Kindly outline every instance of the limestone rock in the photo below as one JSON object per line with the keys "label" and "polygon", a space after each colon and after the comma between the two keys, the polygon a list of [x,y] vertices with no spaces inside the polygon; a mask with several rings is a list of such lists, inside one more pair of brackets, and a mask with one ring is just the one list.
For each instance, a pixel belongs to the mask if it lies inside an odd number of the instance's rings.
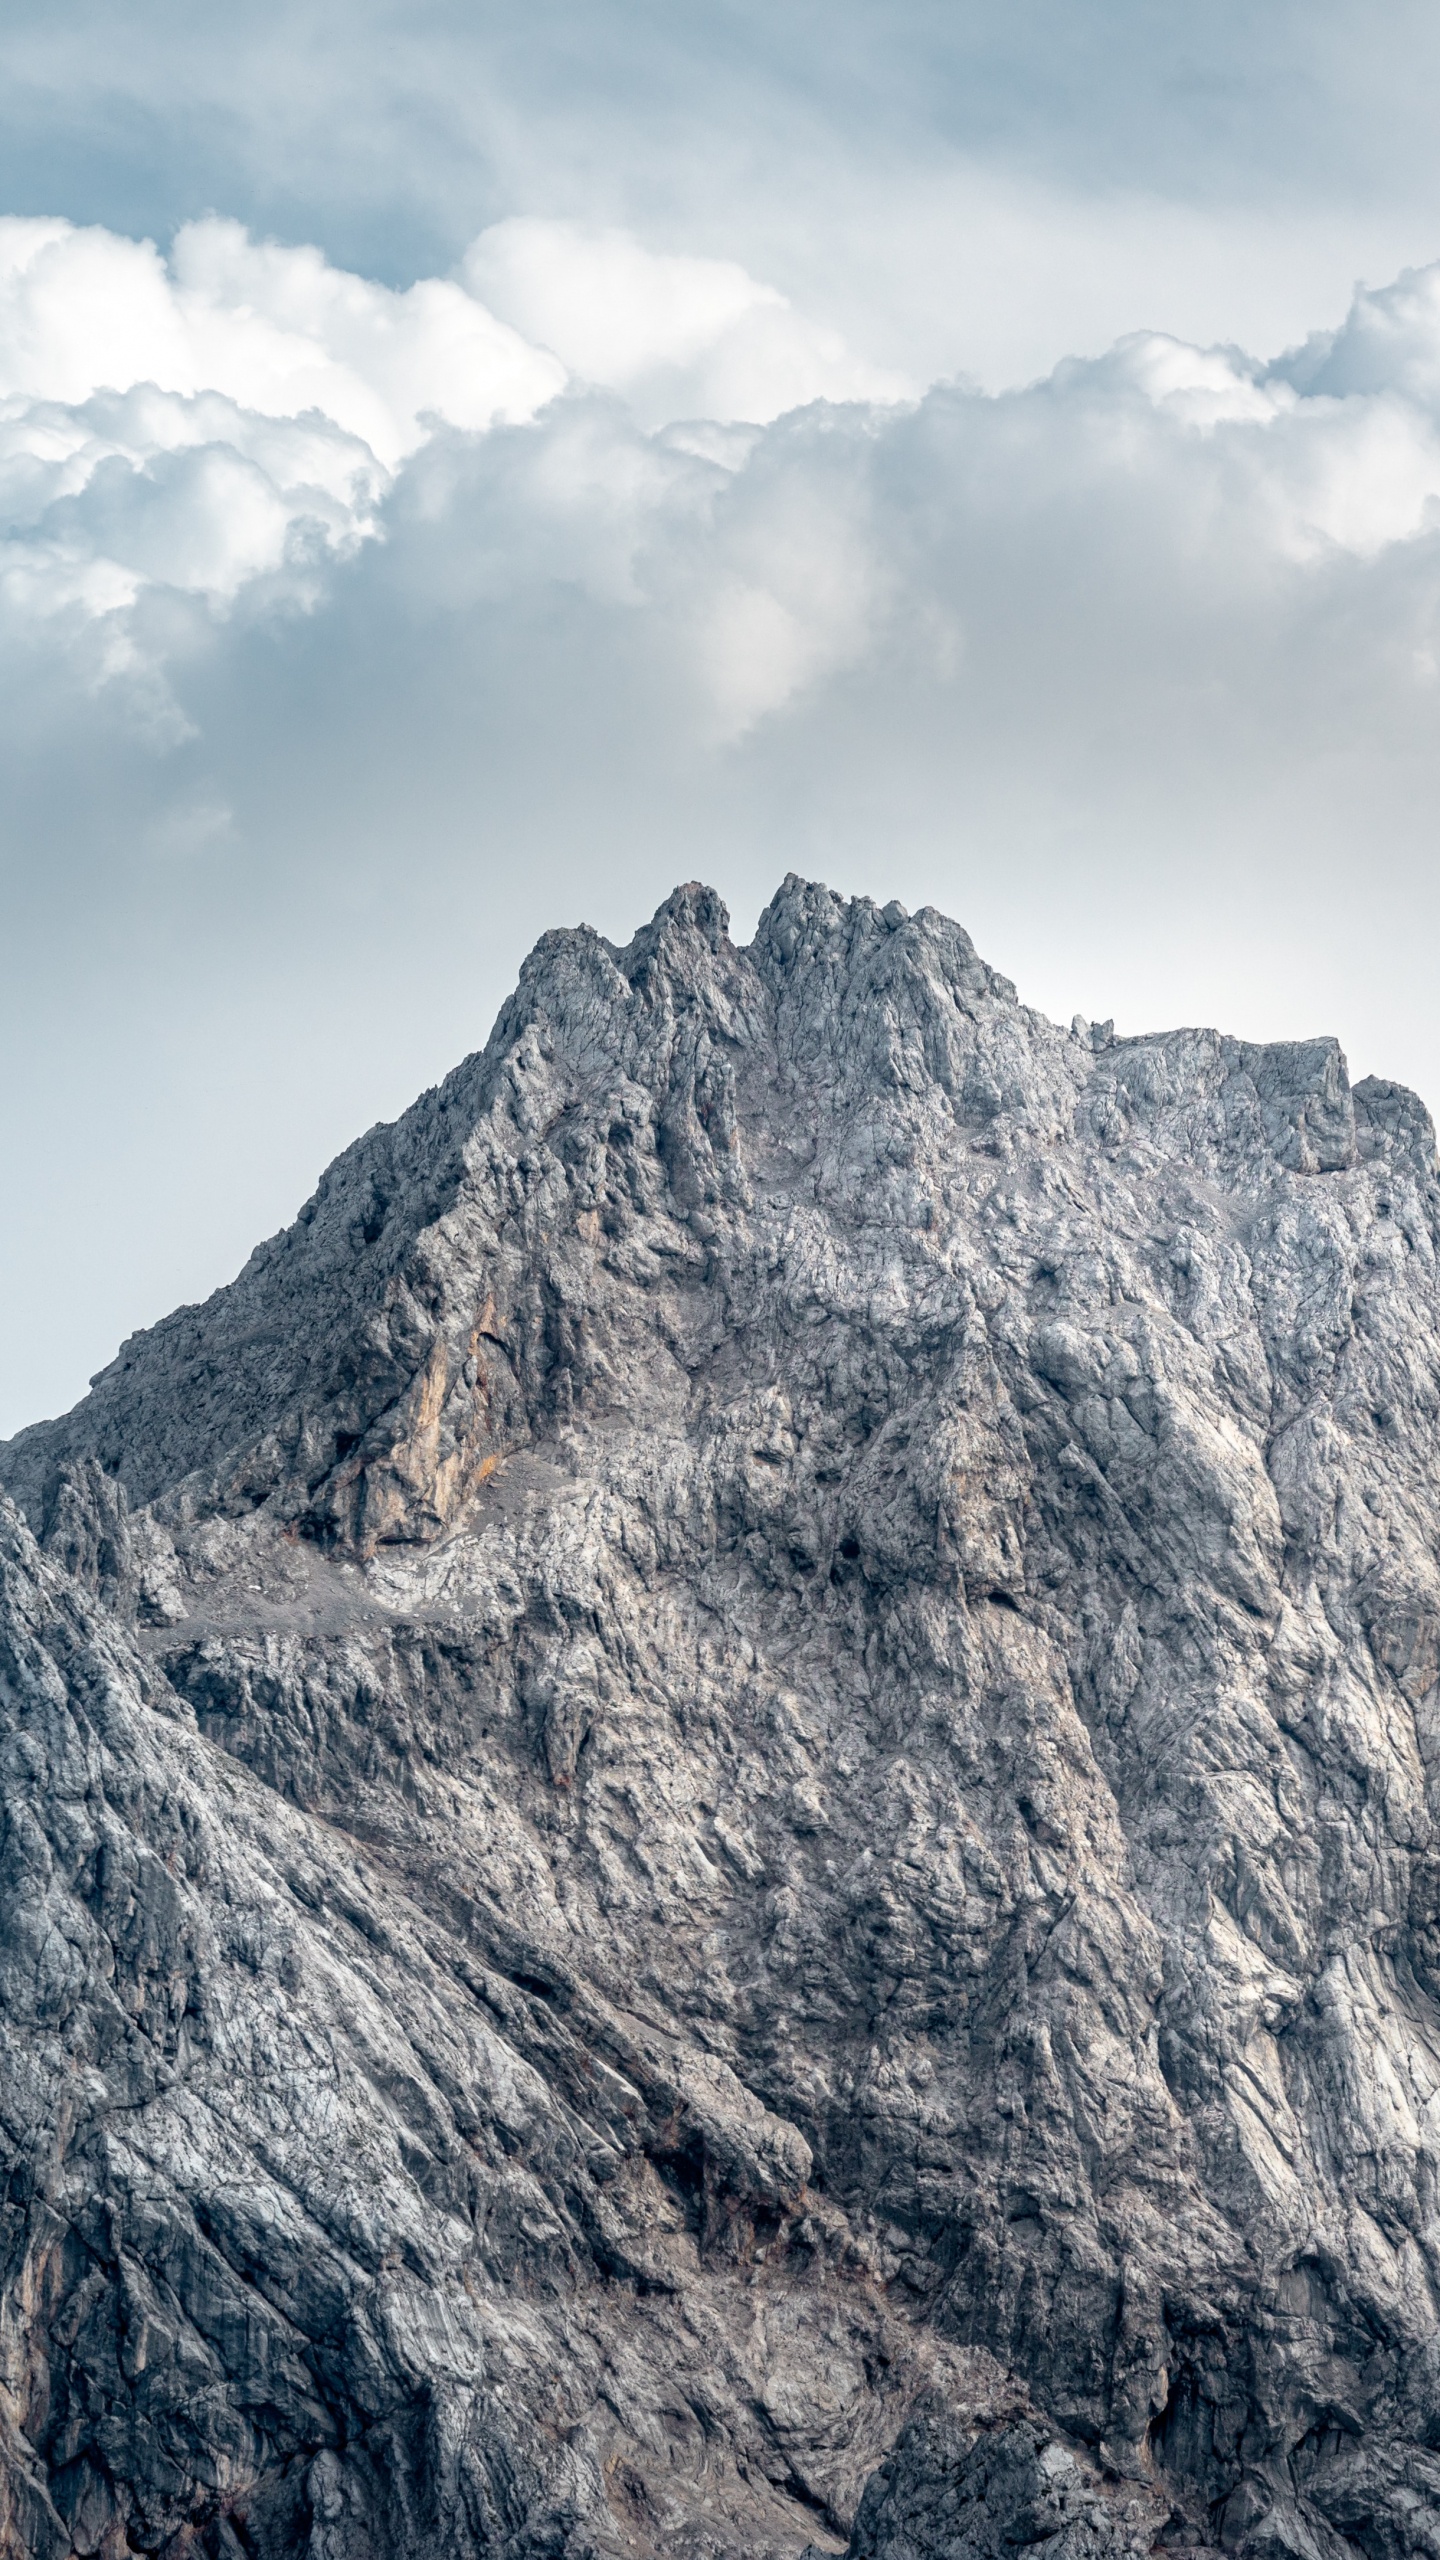
{"label": "limestone rock", "polygon": [[681,889],[624,952],[584,930],[544,938],[484,1052],[347,1153],[231,1286],[127,1344],[75,1412],[0,1449],[5,1607],[0,2116],[11,2182],[0,2318],[0,2551],[388,2554],[926,2554],[1050,2543],[1081,2560],[1152,2546],[1429,2555],[1440,2532],[1440,1477],[1440,1193],[1432,1127],[1415,1097],[1375,1079],[1351,1089],[1337,1046],[1055,1027],[1021,1004],[955,925],[788,881],[740,951],[711,892]]}
{"label": "limestone rock", "polygon": [[1016,2553],[1043,2549],[1049,2560],[1144,2560],[1170,2520],[1152,2492],[1107,2488],[1075,2454],[1036,2424],[1018,2421],[976,2434],[949,2406],[926,2406],[910,2419],[891,2455],[866,2486],[848,2547],[849,2560],[1011,2560]]}

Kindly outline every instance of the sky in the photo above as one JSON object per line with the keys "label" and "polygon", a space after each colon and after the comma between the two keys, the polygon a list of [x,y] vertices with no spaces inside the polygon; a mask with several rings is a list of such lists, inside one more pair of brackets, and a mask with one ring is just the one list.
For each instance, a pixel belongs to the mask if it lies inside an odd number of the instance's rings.
{"label": "sky", "polygon": [[0,1434],[70,1404],[127,1333],[219,1284],[302,1203],[328,1157],[479,1046],[536,935],[582,919],[623,941],[681,878],[717,885],[742,936],[787,870],[957,915],[1029,1003],[1138,1030],[1209,1021],[1252,1039],[1338,1033],[1352,1065],[1440,1093],[1440,17],[1413,4],[1182,8],[1155,0],[790,0],[407,1],[17,0],[0,25],[0,1383]]}

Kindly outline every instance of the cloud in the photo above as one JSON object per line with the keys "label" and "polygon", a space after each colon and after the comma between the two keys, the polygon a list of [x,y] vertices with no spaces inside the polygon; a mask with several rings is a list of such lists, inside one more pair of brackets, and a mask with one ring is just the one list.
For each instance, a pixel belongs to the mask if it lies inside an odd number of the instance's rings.
{"label": "cloud", "polygon": [[1434,246],[1434,114],[1440,19],[1411,0],[1390,10],[1383,46],[1360,0],[1179,12],[1129,0],[937,9],[932,0],[780,11],[746,0],[664,8],[617,0],[535,0],[521,13],[469,1],[236,0],[222,12],[159,0],[128,14],[87,0],[8,10],[0,27],[0,147],[8,204],[161,238],[218,203],[259,234],[320,243],[331,265],[396,285],[451,272],[469,242],[510,215],[559,217],[593,235],[618,225],[662,251],[737,263],[884,367],[921,382],[961,370],[995,389],[1026,380],[1141,323],[1201,342],[1230,332],[1267,351],[1340,312],[1356,273],[1382,277]]}
{"label": "cloud", "polygon": [[[620,616],[627,660],[653,659],[700,755],[834,688],[903,663],[973,700],[1024,630],[1030,695],[1046,683],[1070,598],[1084,594],[1092,659],[1140,653],[1133,681],[1216,649],[1215,681],[1270,615],[1315,612],[1346,583],[1337,562],[1380,564],[1431,535],[1440,491],[1440,267],[1358,295],[1344,325],[1272,363],[1147,331],[1003,396],[949,384],[909,398],[734,262],[656,255],[623,234],[518,218],[483,232],[455,280],[435,277],[399,293],[213,218],[181,231],[167,260],[151,245],[51,221],[0,221],[0,642],[51,657],[84,694],[108,688],[157,748],[201,733],[191,697],[218,618],[403,609],[415,622],[566,605]],[[375,543],[392,555],[386,577],[346,588],[346,565]]]}
{"label": "cloud", "polygon": [[653,426],[683,418],[764,423],[815,400],[893,402],[914,393],[913,382],[856,358],[836,332],[807,320],[776,287],[758,282],[734,261],[652,253],[623,230],[587,231],[575,223],[513,217],[484,231],[466,253],[461,272],[476,296],[528,338],[553,350],[574,377],[621,392],[641,423]]}
{"label": "cloud", "polygon": [[[940,475],[926,502],[958,524],[981,473],[993,522],[967,540],[1075,500],[1204,526],[1212,581],[1231,547],[1277,568],[1337,549],[1370,558],[1426,526],[1440,486],[1440,268],[1358,296],[1343,327],[1270,364],[1144,332],[1014,395],[937,390],[922,405],[734,262],[653,254],[627,235],[526,218],[491,226],[466,254],[462,282],[433,277],[400,293],[331,267],[316,249],[253,242],[237,224],[212,218],[181,230],[168,261],[153,246],[56,221],[0,220],[0,598],[13,614],[109,623],[111,671],[157,660],[140,646],[134,608],[158,588],[225,610],[252,589],[257,604],[315,607],[325,574],[367,541],[412,530],[442,596],[478,577],[511,594],[527,576],[576,581],[655,612],[694,670],[711,736],[733,734],[865,656],[908,600],[953,640],[964,606],[930,587],[895,476],[923,449]],[[505,509],[479,496],[500,475]]]}
{"label": "cloud", "polygon": [[[253,242],[237,223],[211,218],[182,228],[167,260],[152,245],[57,221],[0,220],[0,615],[56,626],[84,683],[124,684],[155,739],[189,733],[165,686],[165,662],[184,625],[142,627],[141,598],[161,590],[225,613],[246,595],[252,607],[314,608],[321,573],[384,532],[384,504],[407,466],[436,433],[478,434],[529,423],[579,377],[625,395],[627,418],[644,427],[694,414],[689,450],[647,450],[630,427],[618,437],[576,402],[515,459],[530,544],[548,545],[556,577],[608,576],[627,592],[640,525],[662,513],[686,477],[703,512],[721,457],[750,449],[722,431],[738,417],[765,422],[803,402],[891,397],[906,387],[859,361],[733,262],[656,256],[619,232],[590,237],[563,223],[509,222],[481,236],[464,264],[465,282],[426,278],[400,293],[333,268],[316,249]],[[732,574],[707,639],[723,718],[765,708],[833,658],[782,594],[784,572],[766,588]],[[444,465],[419,483],[417,507],[444,512]],[[813,554],[800,582],[845,583]],[[516,326],[485,305],[482,291],[513,313]]]}
{"label": "cloud", "polygon": [[293,419],[313,412],[365,445],[390,470],[423,440],[426,413],[478,430],[499,419],[529,416],[564,383],[563,368],[490,315],[454,283],[429,278],[400,293],[332,268],[317,249],[253,242],[237,222],[211,218],[182,227],[167,262],[151,243],[124,239],[102,229],[8,217],[0,220],[0,393],[74,406],[101,390],[123,391],[145,383],[182,396],[213,391],[266,417]]}
{"label": "cloud", "polygon": [[141,604],[159,594],[225,612],[243,595],[302,610],[317,602],[316,572],[380,533],[379,500],[437,422],[472,431],[531,416],[565,384],[558,360],[524,341],[453,281],[429,278],[400,293],[331,268],[316,249],[252,242],[239,224],[212,218],[183,228],[167,261],[152,245],[62,221],[0,218],[0,633],[59,658],[83,689],[119,686],[153,744],[176,744],[190,729],[166,682],[165,663],[185,626],[144,620]]}
{"label": "cloud", "polygon": [[[1216,684],[1280,621],[1294,620],[1287,650],[1307,650],[1305,620],[1383,593],[1424,574],[1440,491],[1440,379],[1429,389],[1410,331],[1402,367],[1351,392],[1305,387],[1309,355],[1266,365],[1233,349],[1197,349],[1152,332],[1133,335],[1100,360],[1070,360],[1029,390],[997,396],[944,384],[908,404],[809,404],[745,433],[646,428],[629,408],[573,395],[525,429],[478,439],[439,438],[413,460],[385,511],[394,577],[452,611],[494,609],[566,584],[633,625],[625,645],[663,658],[667,695],[683,693],[694,738],[713,748],[833,687],[904,665],[971,702],[995,690],[998,668],[1028,710],[1053,678],[1061,723],[1107,659],[1145,691],[1208,658]],[[617,378],[649,357],[651,341],[628,318]],[[1055,661],[1078,600],[1084,601],[1074,660]],[[1364,335],[1376,297],[1360,295],[1346,332]],[[1408,544],[1416,560],[1395,575],[1385,563]]]}

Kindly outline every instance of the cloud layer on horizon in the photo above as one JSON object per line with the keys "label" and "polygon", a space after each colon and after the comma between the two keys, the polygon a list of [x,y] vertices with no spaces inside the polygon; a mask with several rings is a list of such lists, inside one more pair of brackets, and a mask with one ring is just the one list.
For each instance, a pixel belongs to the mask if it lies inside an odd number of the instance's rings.
{"label": "cloud layer on horizon", "polygon": [[[460,272],[396,292],[213,217],[181,231],[170,255],[95,228],[0,218],[0,635],[11,650],[37,648],[90,698],[108,686],[161,747],[190,733],[185,664],[227,618],[353,611],[385,584],[404,595],[408,616],[481,614],[546,591],[650,627],[699,746],[731,741],[825,682],[899,656],[963,693],[1004,626],[1029,619],[1043,655],[1058,563],[1088,583],[1098,645],[1181,661],[1248,650],[1277,613],[1323,622],[1327,597],[1395,589],[1394,549],[1426,542],[1440,507],[1440,264],[1357,295],[1344,325],[1271,362],[1144,332],[1008,395],[887,378],[733,262],[655,255],[624,234],[509,220],[479,237]],[[387,577],[358,592],[342,575],[364,545],[392,551]],[[1411,683],[1431,681],[1426,640],[1407,656]]]}
{"label": "cloud layer on horizon", "polygon": [[397,286],[450,270],[479,231],[517,213],[631,230],[656,248],[739,262],[879,361],[924,380],[965,368],[993,389],[1143,324],[1201,341],[1234,332],[1250,345],[1277,345],[1341,304],[1356,273],[1382,277],[1440,240],[1433,124],[1440,26],[1418,0],[1396,0],[1381,45],[1361,0],[1282,0],[1264,12],[1220,0],[1200,14],[1138,0],[1037,0],[1021,11],[990,0],[897,0],[882,12],[843,0],[779,11],[743,0],[536,0],[523,12],[468,0],[233,0],[222,13],[164,0],[124,14],[93,0],[23,0],[0,27],[0,135],[8,206],[163,238],[218,204],[262,234],[320,242],[331,262]]}
{"label": "cloud layer on horizon", "polygon": [[[568,387],[615,390],[643,429],[692,418],[711,475],[727,444],[706,431],[740,420],[760,426],[814,399],[897,399],[910,387],[866,364],[733,262],[653,255],[623,233],[588,234],[567,223],[508,220],[475,241],[458,280],[430,278],[399,292],[333,268],[314,247],[253,242],[238,223],[212,217],[181,229],[169,254],[92,226],[0,217],[0,610],[12,628],[62,620],[86,682],[140,675],[138,699],[154,719],[161,651],[138,645],[136,607],[151,589],[198,600],[222,614],[255,585],[271,608],[315,606],[321,571],[385,531],[383,509],[406,465],[438,432],[527,425]],[[604,514],[639,509],[675,484],[675,467],[610,448],[611,487],[592,435],[580,470],[599,469],[588,497]],[[532,513],[584,513],[585,493],[564,486],[578,447],[562,423],[533,479]],[[595,541],[575,526],[581,557]]]}

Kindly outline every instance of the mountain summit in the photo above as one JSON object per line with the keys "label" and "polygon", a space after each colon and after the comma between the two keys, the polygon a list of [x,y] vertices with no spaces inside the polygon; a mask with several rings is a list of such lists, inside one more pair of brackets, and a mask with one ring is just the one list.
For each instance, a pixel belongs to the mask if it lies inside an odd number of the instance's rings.
{"label": "mountain summit", "polygon": [[1134,2560],[1155,2549],[1431,2560],[1440,2539],[1440,1182],[1430,1119],[1401,1087],[1349,1082],[1338,1046],[1050,1025],[937,913],[842,899],[791,877],[740,950],[712,891],[683,887],[623,951],[584,929],[543,938],[483,1053],[336,1161],[297,1220],[209,1300],[130,1340],[73,1413],[0,1447],[0,1993],[5,2252],[0,2302],[0,2555],[326,2560],[793,2560],[848,2548],[856,2560]]}

